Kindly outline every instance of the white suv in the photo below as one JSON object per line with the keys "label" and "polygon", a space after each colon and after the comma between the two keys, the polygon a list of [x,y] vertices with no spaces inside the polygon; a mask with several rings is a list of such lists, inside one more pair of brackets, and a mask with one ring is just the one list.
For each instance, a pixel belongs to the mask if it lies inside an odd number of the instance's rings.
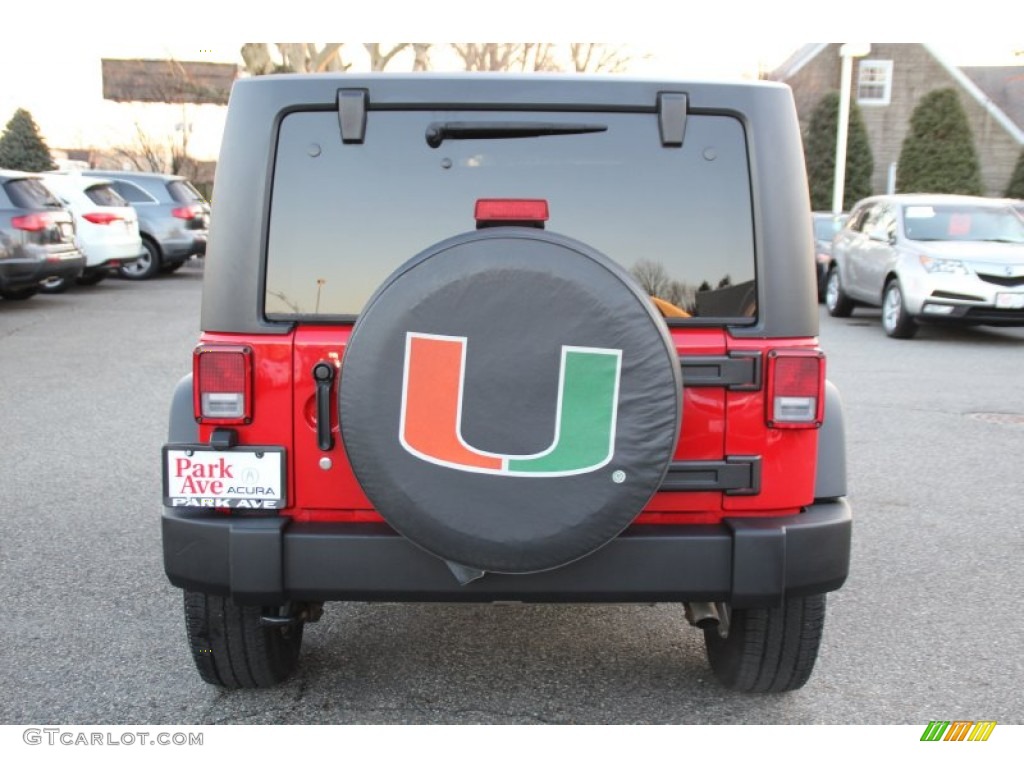
{"label": "white suv", "polygon": [[[86,268],[76,281],[82,285],[94,285],[122,267],[138,260],[144,252],[140,235],[138,217],[134,208],[118,194],[107,180],[77,175],[47,174],[42,178],[44,183],[71,211],[75,218],[77,242],[86,259]],[[42,282],[42,291],[53,293],[64,292],[71,284],[66,277],[52,277]]]}

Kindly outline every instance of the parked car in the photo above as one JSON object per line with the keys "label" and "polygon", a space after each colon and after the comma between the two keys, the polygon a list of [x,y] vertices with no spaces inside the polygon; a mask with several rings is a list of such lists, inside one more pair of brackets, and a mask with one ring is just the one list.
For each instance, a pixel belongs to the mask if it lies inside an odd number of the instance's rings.
{"label": "parked car", "polygon": [[[132,264],[144,254],[136,210],[116,192],[108,180],[72,174],[46,173],[43,178],[44,183],[74,215],[78,245],[86,257],[85,269],[75,282],[82,285],[95,285],[120,268]],[[68,289],[72,280],[55,276],[42,281],[43,292],[57,293]]]}
{"label": "parked car", "polygon": [[970,325],[1024,326],[1024,221],[1005,201],[969,196],[908,194],[871,197],[854,206],[846,226],[834,237],[833,260],[827,279],[826,304],[830,315],[848,317],[858,303],[882,307],[882,325],[889,336],[908,339],[916,333],[919,322],[943,322]]}
{"label": "parked car", "polygon": [[0,296],[8,300],[28,299],[40,290],[40,282],[49,278],[73,279],[80,275],[85,265],[85,257],[75,243],[75,228],[73,216],[49,190],[43,183],[39,175],[0,169]]}
{"label": "parked car", "polygon": [[819,302],[824,302],[829,267],[832,261],[832,241],[835,235],[842,227],[848,217],[844,214],[835,214],[827,212],[814,212],[812,216],[812,225],[814,233],[815,249],[815,266],[816,270]]}
{"label": "parked car", "polygon": [[162,452],[164,565],[171,583],[182,589],[186,636],[200,677],[228,689],[273,686],[296,669],[305,625],[320,618],[325,601],[674,603],[703,638],[710,667],[725,688],[742,691],[788,691],[807,683],[823,632],[827,593],[840,587],[848,573],[852,518],[846,495],[842,405],[819,346],[804,156],[791,90],[775,83],[721,83],[429,74],[410,76],[286,76],[238,80],[228,109],[197,343],[171,401],[168,438]]}
{"label": "parked car", "polygon": [[109,179],[115,190],[138,211],[139,227],[145,252],[140,259],[120,268],[121,277],[138,280],[149,279],[161,272],[174,272],[192,257],[205,255],[209,222],[210,205],[187,179],[177,175],[129,171],[87,170],[81,174]]}

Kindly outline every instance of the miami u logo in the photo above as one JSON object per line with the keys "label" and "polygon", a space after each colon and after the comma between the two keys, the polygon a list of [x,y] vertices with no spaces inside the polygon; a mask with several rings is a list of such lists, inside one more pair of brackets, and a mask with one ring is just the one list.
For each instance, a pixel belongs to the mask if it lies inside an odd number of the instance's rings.
{"label": "miami u logo", "polygon": [[622,354],[620,350],[562,346],[557,407],[553,441],[545,451],[528,455],[509,455],[481,451],[466,443],[461,434],[461,425],[467,341],[465,337],[440,336],[409,332],[406,336],[403,389],[399,439],[405,450],[423,460],[462,471],[511,476],[554,477],[587,473],[605,466],[613,456]]}

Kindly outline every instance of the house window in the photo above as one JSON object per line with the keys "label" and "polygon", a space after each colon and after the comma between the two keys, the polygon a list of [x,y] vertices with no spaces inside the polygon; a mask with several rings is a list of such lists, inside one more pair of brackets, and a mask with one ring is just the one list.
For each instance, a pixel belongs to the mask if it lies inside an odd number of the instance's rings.
{"label": "house window", "polygon": [[892,68],[893,62],[889,60],[861,60],[859,64],[857,99],[858,104],[875,105],[888,105],[890,101],[892,80]]}

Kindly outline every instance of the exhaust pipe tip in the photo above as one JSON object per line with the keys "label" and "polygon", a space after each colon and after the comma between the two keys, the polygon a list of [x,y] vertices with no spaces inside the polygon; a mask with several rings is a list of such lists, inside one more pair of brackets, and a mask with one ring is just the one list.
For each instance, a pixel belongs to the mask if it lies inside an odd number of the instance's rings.
{"label": "exhaust pipe tip", "polygon": [[685,613],[686,617],[690,624],[700,629],[711,629],[719,626],[721,620],[717,609],[714,603],[706,602],[684,603]]}

